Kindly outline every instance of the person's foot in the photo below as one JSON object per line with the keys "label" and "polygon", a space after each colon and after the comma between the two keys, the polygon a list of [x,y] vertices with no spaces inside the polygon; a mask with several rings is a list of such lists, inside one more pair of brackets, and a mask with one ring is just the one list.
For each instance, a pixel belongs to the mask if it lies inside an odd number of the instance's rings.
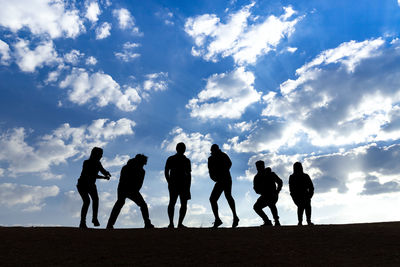
{"label": "person's foot", "polygon": [[278,221],[280,220],[275,220],[275,224],[273,225],[277,226],[281,226],[280,222]]}
{"label": "person's foot", "polygon": [[236,228],[237,227],[239,222],[239,218],[237,217],[236,217],[233,219],[232,228]]}
{"label": "person's foot", "polygon": [[106,228],[107,229],[113,229],[115,228],[111,225],[107,225]]}
{"label": "person's foot", "polygon": [[92,218],[92,222],[95,227],[101,226],[100,225],[100,224],[97,218],[93,219]]}
{"label": "person's foot", "polygon": [[216,222],[213,223],[213,227],[211,228],[217,228],[224,223],[219,219],[218,219],[214,221]]}
{"label": "person's foot", "polygon": [[151,229],[155,228],[153,224],[150,223],[146,223],[144,227],[146,229]]}
{"label": "person's foot", "polygon": [[178,227],[176,228],[180,228],[183,229],[188,228],[188,227],[182,224],[178,224]]}
{"label": "person's foot", "polygon": [[263,222],[265,223],[260,226],[263,227],[272,226],[272,222],[269,220]]}
{"label": "person's foot", "polygon": [[311,221],[307,221],[307,225],[311,226],[314,225]]}
{"label": "person's foot", "polygon": [[174,224],[170,223],[167,228],[172,228],[173,229],[174,228]]}
{"label": "person's foot", "polygon": [[298,224],[298,226],[302,226],[302,222],[298,222],[297,226]]}
{"label": "person's foot", "polygon": [[85,222],[81,222],[79,226],[80,229],[88,229],[88,228]]}

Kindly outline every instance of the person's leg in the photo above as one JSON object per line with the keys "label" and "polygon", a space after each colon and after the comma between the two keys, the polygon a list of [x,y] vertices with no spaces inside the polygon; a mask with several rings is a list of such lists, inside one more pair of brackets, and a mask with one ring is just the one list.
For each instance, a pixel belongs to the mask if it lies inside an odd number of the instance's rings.
{"label": "person's leg", "polygon": [[78,191],[83,201],[81,212],[80,228],[87,228],[86,223],[86,219],[87,213],[90,203],[90,198],[88,193],[87,190],[82,189],[80,186],[77,186]]}
{"label": "person's leg", "polygon": [[217,227],[223,223],[219,217],[218,210],[218,206],[217,202],[219,198],[223,191],[223,187],[218,181],[214,186],[209,199],[211,204],[212,210],[215,218],[214,227]]}
{"label": "person's leg", "polygon": [[183,224],[184,217],[185,217],[187,209],[187,204],[188,200],[185,198],[181,196],[180,199],[181,206],[180,209],[179,213],[178,228],[181,227],[179,228],[186,227]]}
{"label": "person's leg", "polygon": [[274,196],[270,201],[268,204],[269,207],[273,216],[275,222],[275,226],[280,226],[279,218],[278,213],[278,211],[276,205],[278,199],[277,196]]}
{"label": "person's leg", "polygon": [[263,219],[264,223],[264,225],[272,225],[271,222],[268,217],[263,210],[266,206],[265,199],[262,197],[264,196],[260,196],[256,202],[253,207],[254,211]]}
{"label": "person's leg", "polygon": [[109,218],[107,225],[107,229],[112,229],[114,225],[121,210],[125,203],[125,199],[126,197],[122,194],[118,193],[118,198],[115,204],[114,205]]}
{"label": "person's leg", "polygon": [[305,210],[307,222],[308,225],[312,225],[313,223],[311,221],[311,199],[307,199],[305,202]]}
{"label": "person's leg", "polygon": [[150,219],[149,218],[149,213],[147,204],[140,193],[141,192],[135,192],[131,194],[128,197],[137,204],[140,208],[142,216],[144,222],[145,228],[154,228],[154,227],[151,223]]}
{"label": "person's leg", "polygon": [[238,225],[239,219],[237,215],[235,206],[235,202],[233,198],[231,193],[232,189],[232,182],[231,180],[224,183],[224,193],[228,203],[232,211],[233,215],[233,222],[232,227],[236,227]]}
{"label": "person's leg", "polygon": [[94,225],[95,226],[100,226],[99,222],[98,221],[98,213],[99,199],[97,189],[98,188],[94,185],[95,186],[91,186],[88,193],[92,199],[92,210],[93,208],[92,216],[92,222]]}
{"label": "person's leg", "polygon": [[173,223],[174,216],[174,212],[175,206],[178,196],[175,189],[169,188],[169,194],[170,198],[168,208],[167,210],[169,219],[169,228],[173,228],[174,226],[174,221]]}

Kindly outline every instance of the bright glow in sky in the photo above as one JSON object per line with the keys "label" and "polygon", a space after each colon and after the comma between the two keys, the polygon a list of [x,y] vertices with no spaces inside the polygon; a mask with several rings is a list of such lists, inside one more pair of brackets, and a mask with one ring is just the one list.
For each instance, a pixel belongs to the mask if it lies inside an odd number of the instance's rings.
{"label": "bright glow in sky", "polygon": [[[211,144],[218,143],[232,159],[233,191],[241,226],[261,225],[261,220],[251,208],[257,198],[252,188],[256,160],[263,160],[283,179],[284,185],[277,205],[282,224],[296,224],[296,208],[288,194],[288,180],[294,161],[301,161],[314,182],[316,193],[312,202],[314,223],[344,223],[400,220],[400,38],[400,7],[398,1],[288,1],[229,1],[203,0],[199,1],[35,0],[0,1],[0,225],[53,225],[78,226],[81,202],[75,186],[80,173],[83,160],[87,158],[93,145],[104,148],[103,166],[113,174],[111,181],[97,181],[100,198],[99,220],[104,227],[115,201],[120,169],[130,158],[141,152],[149,157],[142,192],[148,204],[152,221],[158,228],[167,226],[168,189],[163,174],[166,159],[175,152],[176,143],[185,141],[193,171],[192,196],[185,221],[186,226],[209,227],[214,220],[208,198],[214,184],[208,176],[207,161]],[[142,227],[143,223],[137,206],[127,200],[115,227]],[[223,226],[230,226],[232,217],[224,197],[219,202]]]}

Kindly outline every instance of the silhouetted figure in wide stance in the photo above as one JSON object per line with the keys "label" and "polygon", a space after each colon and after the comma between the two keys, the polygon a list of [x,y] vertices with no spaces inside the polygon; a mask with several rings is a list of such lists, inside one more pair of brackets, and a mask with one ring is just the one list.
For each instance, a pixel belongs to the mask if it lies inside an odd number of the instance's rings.
{"label": "silhouetted figure in wide stance", "polygon": [[[84,161],[81,174],[77,184],[77,188],[80,195],[82,197],[83,203],[81,211],[81,215],[80,228],[87,228],[86,221],[86,217],[91,198],[93,202],[92,205],[93,210],[92,219],[92,223],[96,226],[100,226],[98,219],[98,207],[99,201],[97,189],[95,182],[96,182],[96,179],[105,179],[109,180],[111,176],[109,172],[104,169],[100,161],[101,157],[102,159],[103,152],[102,148],[94,147],[91,152],[90,158]],[[97,175],[100,171],[104,176]]]}
{"label": "silhouetted figure in wide stance", "polygon": [[190,187],[191,185],[191,163],[189,159],[184,155],[186,148],[185,144],[181,142],[177,144],[176,149],[177,153],[167,159],[165,167],[165,177],[168,183],[168,187],[170,199],[168,207],[169,224],[167,228],[174,228],[174,211],[178,196],[180,197],[180,201],[181,205],[179,215],[178,224],[178,228],[187,228],[183,225],[183,221],[186,214],[187,208],[187,203],[189,199],[191,199]]}
{"label": "silhouetted figure in wide stance", "polygon": [[232,180],[230,170],[232,163],[228,155],[220,150],[218,144],[213,144],[211,147],[211,155],[208,159],[208,164],[209,174],[211,179],[216,182],[213,189],[210,197],[210,201],[215,220],[213,228],[217,228],[219,226],[223,223],[220,218],[218,212],[218,206],[217,202],[223,191],[233,214],[233,219],[232,228],[238,227],[239,219],[236,213],[235,202],[233,198],[231,193],[232,189]]}
{"label": "silhouetted figure in wide stance", "polygon": [[298,225],[302,225],[303,217],[303,213],[305,209],[307,221],[307,225],[314,225],[311,221],[311,199],[314,193],[314,187],[309,175],[304,173],[302,165],[299,161],[293,164],[293,174],[289,178],[289,184],[290,194],[294,202],[298,208],[297,212],[298,216]]}
{"label": "silhouetted figure in wide stance", "polygon": [[137,204],[140,208],[144,222],[144,228],[154,228],[149,218],[148,206],[147,205],[139,191],[142,187],[145,175],[145,171],[143,168],[147,163],[147,157],[141,154],[137,154],[133,159],[128,160],[127,164],[123,166],[121,170],[119,183],[117,193],[118,191],[118,197],[110,215],[107,225],[107,229],[113,229],[113,227],[121,210],[125,203],[126,198],[130,199]]}
{"label": "silhouetted figure in wide stance", "polygon": [[271,168],[265,168],[265,165],[263,161],[257,161],[255,164],[258,172],[255,176],[253,182],[253,187],[256,193],[261,195],[256,202],[253,207],[256,213],[262,218],[264,222],[263,226],[271,226],[272,224],[267,215],[264,212],[262,208],[269,207],[273,216],[275,222],[275,226],[280,226],[279,218],[278,213],[276,206],[278,199],[278,195],[281,190],[282,186],[282,181],[275,173],[271,171]]}

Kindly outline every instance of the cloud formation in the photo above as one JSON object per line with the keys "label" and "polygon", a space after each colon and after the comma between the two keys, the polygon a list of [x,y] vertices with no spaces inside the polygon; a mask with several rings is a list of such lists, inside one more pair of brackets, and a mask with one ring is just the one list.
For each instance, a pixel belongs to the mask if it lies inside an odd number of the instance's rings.
{"label": "cloud formation", "polygon": [[114,52],[115,56],[125,62],[127,62],[131,61],[136,58],[140,56],[140,54],[133,51],[133,49],[138,47],[141,45],[137,43],[133,43],[127,42],[123,44],[123,51],[121,52]]}
{"label": "cloud formation", "polygon": [[141,102],[141,98],[137,90],[131,87],[126,87],[123,92],[121,87],[110,75],[99,72],[90,74],[86,70],[78,68],[74,68],[70,74],[60,83],[60,88],[72,88],[69,92],[69,100],[79,105],[85,104],[92,100],[96,100],[96,105],[99,107],[103,107],[110,104],[115,104],[120,109],[124,111],[132,111],[136,109],[137,104]]}
{"label": "cloud formation", "polygon": [[214,14],[206,14],[195,17],[188,18],[185,24],[185,32],[194,39],[195,45],[192,49],[192,55],[197,56],[201,56],[208,61],[218,61],[219,57],[226,58],[224,57],[232,56],[236,64],[241,65],[254,64],[260,56],[264,55],[276,48],[283,38],[288,37],[294,32],[295,26],[302,17],[298,17],[290,20],[296,12],[289,6],[284,8],[284,14],[279,17],[272,15],[264,19],[260,22],[249,23],[251,16],[251,8],[255,5],[254,1],[252,4],[245,6],[240,10],[235,13],[229,14],[229,17],[225,23],[221,22],[221,19]]}
{"label": "cloud formation", "polygon": [[57,186],[34,186],[17,184],[9,183],[0,184],[0,204],[9,207],[13,207],[18,205],[22,205],[24,207],[23,211],[31,212],[36,211],[40,211],[45,205],[45,199],[49,197],[54,197],[58,195],[60,190]]}
{"label": "cloud formation", "polygon": [[247,71],[242,67],[240,67],[231,72],[219,74],[215,74],[208,78],[205,88],[199,93],[197,97],[190,100],[186,107],[191,110],[190,116],[204,119],[223,118],[227,118],[231,119],[236,118],[240,118],[248,106],[260,100],[261,94],[254,89],[254,73]]}
{"label": "cloud formation", "polygon": [[72,127],[67,122],[54,130],[49,134],[40,137],[38,142],[34,144],[28,144],[26,140],[28,136],[26,129],[22,128],[14,128],[0,134],[0,162],[4,162],[8,164],[8,172],[12,175],[16,175],[24,173],[33,173],[48,172],[52,166],[58,165],[65,162],[72,157],[82,157],[88,154],[93,146],[97,146],[104,147],[110,141],[120,136],[133,134],[134,121],[125,118],[114,121],[110,121],[107,119],[100,119],[93,121],[91,125],[76,127]]}
{"label": "cloud formation", "polygon": [[118,21],[120,29],[131,29],[133,33],[139,34],[139,28],[135,26],[134,18],[128,10],[124,8],[119,8],[121,9],[117,9],[113,10],[113,14],[115,18],[116,17]]}
{"label": "cloud formation", "polygon": [[58,63],[62,61],[58,56],[53,43],[50,39],[49,41],[44,41],[39,44],[32,50],[29,48],[30,42],[26,40],[19,39],[15,45],[14,44],[16,62],[20,69],[25,72],[35,72],[36,68],[40,68],[46,65],[52,65]]}
{"label": "cloud formation", "polygon": [[86,2],[86,6],[85,4],[87,10],[86,11],[85,17],[90,21],[93,23],[97,22],[98,21],[98,17],[101,13],[101,11],[97,2],[91,1],[93,2],[87,3]]}
{"label": "cloud formation", "polygon": [[15,33],[24,28],[29,29],[33,35],[45,35],[51,38],[57,38],[61,37],[74,38],[86,30],[79,15],[79,10],[65,6],[64,1],[42,0],[14,0],[12,1],[1,1],[0,18],[0,26],[2,26],[9,29]]}
{"label": "cloud formation", "polygon": [[99,39],[104,39],[111,35],[110,31],[111,29],[111,24],[107,22],[105,22],[100,25],[100,26],[96,28],[96,39],[101,40]]}
{"label": "cloud formation", "polygon": [[1,40],[0,41],[0,64],[4,65],[8,65],[11,58],[10,54],[10,50],[9,45],[5,42]]}

